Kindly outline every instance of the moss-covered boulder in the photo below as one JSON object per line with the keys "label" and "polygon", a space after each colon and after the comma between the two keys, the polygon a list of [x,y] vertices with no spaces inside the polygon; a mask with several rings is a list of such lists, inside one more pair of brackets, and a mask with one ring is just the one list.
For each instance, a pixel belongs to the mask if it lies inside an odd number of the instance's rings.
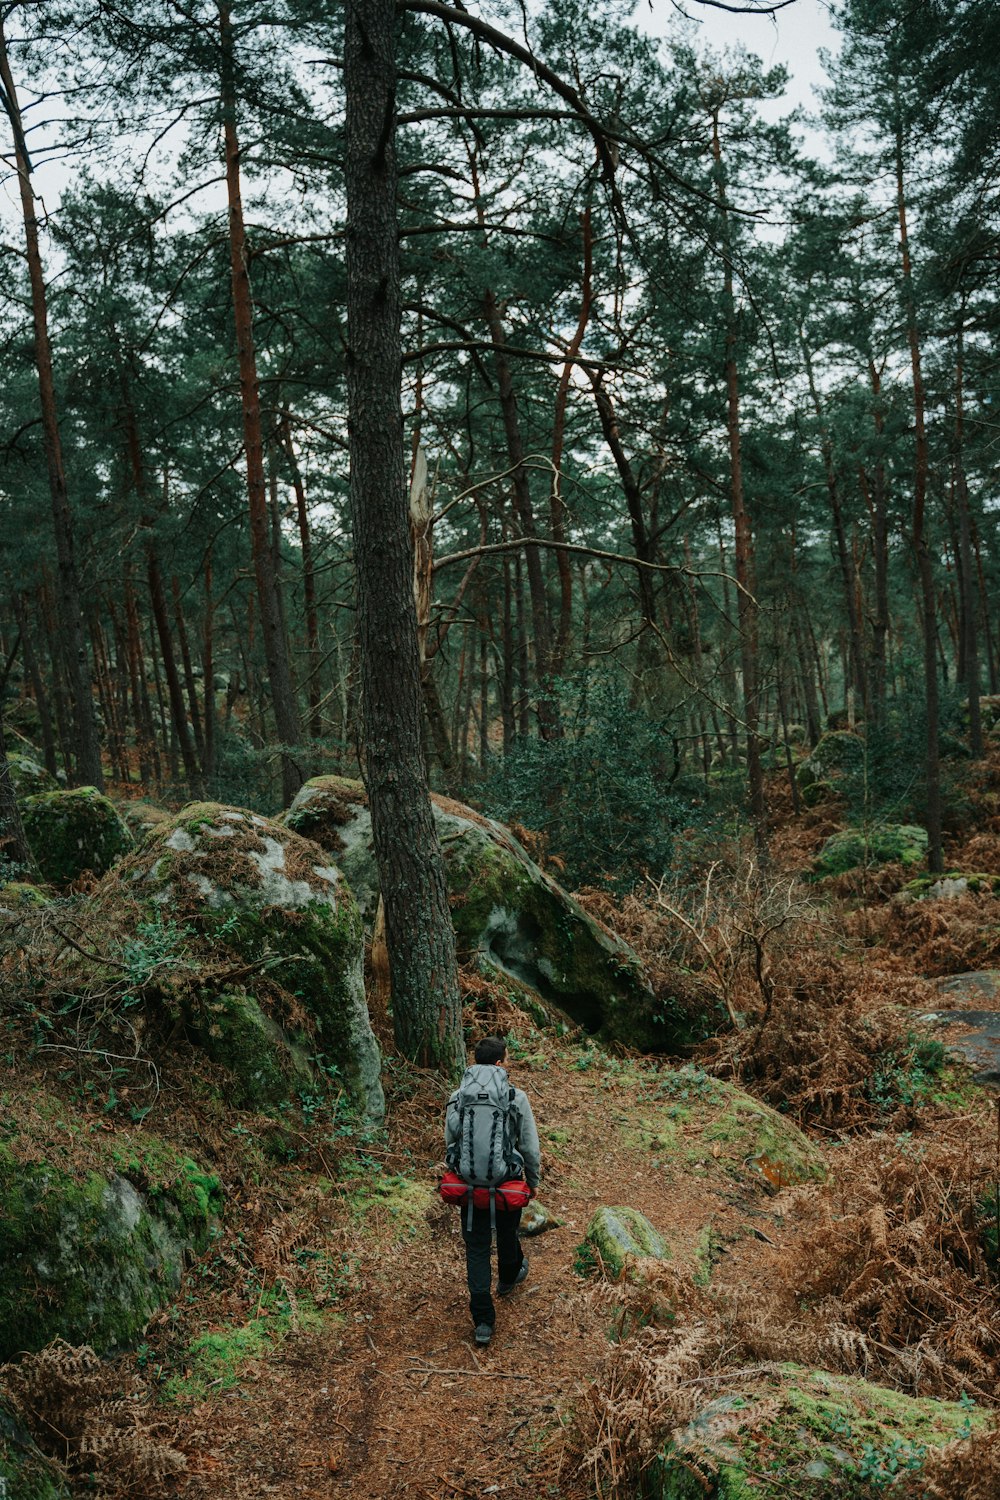
{"label": "moss-covered boulder", "polygon": [[212,803],[192,804],[154,830],[97,890],[94,902],[114,904],[123,888],[154,911],[165,913],[244,962],[233,964],[232,982],[187,992],[180,1002],[189,1035],[233,1076],[233,1101],[244,1106],[280,1103],[321,1068],[370,1119],[383,1117],[380,1053],[371,1028],[364,990],[362,924],[357,905],[340,871],[318,845],[255,813]]}
{"label": "moss-covered boulder", "polygon": [[170,812],[156,804],[143,799],[132,799],[118,803],[118,811],[136,842],[141,842],[147,835],[170,821],[172,816]]}
{"label": "moss-covered boulder", "polygon": [[925,875],[907,883],[899,895],[904,900],[937,900],[956,899],[968,893],[1000,895],[1000,875],[979,872],[965,873],[958,871],[947,871],[942,874]]}
{"label": "moss-covered boulder", "polygon": [[[503,973],[558,1008],[591,1033],[649,1051],[674,1051],[691,1040],[689,1019],[655,1001],[634,951],[591,917],[535,863],[507,828],[460,803],[434,796],[434,815],[445,863],[451,910],[460,957]],[[369,923],[374,919],[379,893],[369,810],[362,784],[338,777],[319,777],[303,786],[285,817],[287,826],[315,839],[337,858]]]}
{"label": "moss-covered boulder", "polygon": [[30,756],[19,752],[7,752],[7,762],[17,798],[19,799],[57,789],[59,784],[41,763]]}
{"label": "moss-covered boulder", "polygon": [[671,1251],[661,1235],[644,1215],[629,1206],[601,1207],[592,1217],[577,1255],[577,1264],[582,1270],[600,1266],[615,1279],[624,1272],[629,1262],[660,1261],[671,1259]]}
{"label": "moss-covered boulder", "polygon": [[652,1153],[654,1162],[667,1174],[693,1172],[709,1183],[714,1177],[729,1192],[735,1182],[771,1193],[799,1184],[823,1181],[827,1174],[822,1152],[793,1121],[729,1081],[713,1077],[692,1064],[661,1072],[633,1117],[632,1130],[640,1144]]}
{"label": "moss-covered boulder", "polygon": [[822,784],[828,796],[840,790],[844,783],[861,773],[864,759],[864,742],[857,734],[846,730],[836,730],[824,735],[808,757],[797,766],[796,777],[799,787],[803,792],[817,784]]}
{"label": "moss-covered boulder", "polygon": [[12,1408],[0,1398],[0,1500],[70,1500],[70,1490],[65,1475],[38,1450],[25,1427]]}
{"label": "moss-covered boulder", "polygon": [[223,1201],[218,1179],[191,1160],[140,1131],[125,1142],[93,1147],[83,1155],[92,1163],[81,1169],[67,1151],[14,1137],[0,1145],[0,1360],[11,1360],[23,1351],[36,1351],[58,1335],[75,1344],[87,1343],[99,1352],[125,1347],[136,1339],[155,1310],[177,1292],[187,1256],[204,1248]]}
{"label": "moss-covered boulder", "polygon": [[[985,1427],[987,1416],[960,1403],[910,1397],[860,1379],[788,1366],[741,1381],[733,1391],[715,1395],[706,1387],[704,1404],[692,1422],[674,1439],[647,1472],[644,1493],[654,1500],[749,1500],[831,1500],[865,1500],[889,1490],[896,1475],[919,1476],[928,1452]],[[714,1390],[726,1385],[722,1371]]]}
{"label": "moss-covered boulder", "polygon": [[85,872],[102,875],[133,846],[133,838],[111,802],[92,786],[68,790],[55,790],[26,797],[21,803],[21,815],[26,836],[41,874],[48,883],[65,887]]}
{"label": "moss-covered boulder", "polygon": [[51,904],[45,893],[38,887],[26,882],[12,881],[0,886],[0,917],[13,917],[22,916],[37,908]]}
{"label": "moss-covered boulder", "polygon": [[918,865],[926,858],[928,839],[926,830],[916,825],[883,824],[867,829],[846,829],[832,835],[826,840],[814,862],[814,871],[821,876],[838,875],[859,867],[891,863]]}

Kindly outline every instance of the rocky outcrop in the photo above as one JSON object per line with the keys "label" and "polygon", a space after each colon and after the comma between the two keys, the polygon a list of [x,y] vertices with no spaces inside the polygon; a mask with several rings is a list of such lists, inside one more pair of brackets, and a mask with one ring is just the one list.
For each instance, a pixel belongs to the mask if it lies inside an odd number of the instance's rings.
{"label": "rocky outcrop", "polygon": [[740,1381],[736,1390],[715,1395],[706,1383],[702,1406],[690,1424],[673,1438],[644,1475],[650,1500],[701,1500],[706,1494],[724,1500],[815,1500],[836,1496],[856,1500],[889,1491],[896,1476],[909,1472],[917,1477],[930,1452],[986,1426],[987,1416],[960,1403],[913,1397],[855,1378],[787,1365],[769,1368]]}
{"label": "rocky outcrop", "polygon": [[58,1335],[73,1344],[87,1343],[100,1353],[129,1346],[136,1339],[156,1309],[177,1292],[187,1256],[203,1249],[222,1204],[219,1180],[191,1160],[141,1132],[121,1146],[94,1147],[99,1161],[84,1171],[49,1148],[16,1137],[0,1146],[0,1360],[11,1360],[23,1351],[36,1351]]}
{"label": "rocky outcrop", "polygon": [[[434,815],[445,863],[450,905],[460,958],[503,973],[592,1033],[648,1051],[672,1051],[690,1042],[690,1022],[680,1009],[656,1001],[643,975],[638,958],[629,947],[593,919],[535,863],[508,829],[462,804],[434,796]],[[337,777],[321,777],[305,784],[285,817],[286,826],[320,842],[340,864],[369,923],[373,922],[380,892],[367,801],[362,784]]]}
{"label": "rocky outcrop", "polygon": [[205,991],[188,991],[180,1002],[189,1036],[233,1077],[233,1101],[245,1106],[279,1103],[306,1081],[332,1079],[370,1119],[384,1114],[379,1052],[370,1024],[363,983],[363,932],[358,907],[340,871],[317,845],[256,813],[207,803],[191,805],[155,828],[95,893],[95,903],[114,903],[123,890],[149,908],[188,924],[194,933],[238,957],[230,980]]}
{"label": "rocky outcrop", "polygon": [[70,1489],[65,1476],[38,1449],[19,1417],[4,1401],[0,1400],[0,1497],[6,1497],[10,1500],[70,1500]]}
{"label": "rocky outcrop", "polygon": [[855,868],[892,863],[911,865],[922,864],[926,858],[928,839],[927,830],[916,825],[879,824],[866,829],[846,829],[831,835],[824,843],[814,862],[814,870],[818,875],[827,876],[842,874]]}
{"label": "rocky outcrop", "polygon": [[111,802],[92,786],[73,789],[42,792],[22,799],[20,808],[25,834],[43,879],[56,886],[67,886],[86,872],[101,876],[133,846],[133,838]]}

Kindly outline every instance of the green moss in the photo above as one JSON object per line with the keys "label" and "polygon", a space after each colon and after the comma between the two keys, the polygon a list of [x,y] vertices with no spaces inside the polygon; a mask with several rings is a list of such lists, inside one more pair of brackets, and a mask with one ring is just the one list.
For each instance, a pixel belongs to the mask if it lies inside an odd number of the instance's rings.
{"label": "green moss", "polygon": [[926,856],[928,837],[926,830],[916,825],[878,825],[867,830],[849,829],[835,834],[826,840],[814,863],[815,873],[825,876],[841,874],[861,866],[900,862],[909,865],[922,863]]}
{"label": "green moss", "polygon": [[51,904],[49,897],[36,886],[25,882],[13,881],[0,886],[0,911],[24,912]]}
{"label": "green moss", "polygon": [[39,761],[18,752],[8,752],[7,761],[17,800],[59,789],[56,780]]}
{"label": "green moss", "polygon": [[316,1332],[324,1326],[328,1318],[308,1295],[298,1295],[293,1309],[286,1298],[270,1291],[261,1298],[261,1312],[247,1323],[221,1327],[197,1337],[188,1348],[185,1375],[170,1378],[164,1385],[163,1396],[166,1401],[186,1405],[204,1401],[210,1394],[232,1390],[256,1362],[266,1358],[293,1332]]}
{"label": "green moss", "polygon": [[218,1180],[186,1157],[150,1137],[141,1136],[125,1144],[117,1142],[108,1147],[106,1169],[81,1176],[49,1160],[18,1160],[7,1145],[0,1145],[0,1359],[40,1347],[58,1335],[73,1343],[89,1343],[100,1352],[129,1345],[156,1309],[178,1290],[186,1252],[204,1248],[222,1199]]}
{"label": "green moss", "polygon": [[69,1500],[70,1489],[64,1473],[40,1453],[22,1424],[9,1408],[0,1401],[0,1500]]}
{"label": "green moss", "polygon": [[435,1199],[434,1189],[425,1183],[395,1174],[374,1173],[363,1178],[348,1199],[351,1215],[356,1222],[367,1227],[370,1220],[375,1234],[383,1235],[387,1218],[392,1227],[392,1236],[395,1240],[414,1238],[428,1233],[428,1212]]}
{"label": "green moss", "polygon": [[896,1473],[920,1473],[927,1450],[971,1433],[986,1424],[987,1417],[964,1403],[912,1398],[856,1378],[802,1370],[788,1364],[778,1375],[763,1376],[741,1387],[740,1394],[720,1396],[708,1402],[688,1428],[651,1468],[648,1492],[652,1500],[692,1500],[707,1493],[700,1473],[713,1476],[711,1492],[719,1500],[788,1500],[825,1500],[833,1494],[849,1500],[865,1500],[887,1489]]}
{"label": "green moss", "polygon": [[973,893],[1000,894],[1000,876],[982,872],[968,873],[954,870],[950,870],[938,875],[923,875],[907,883],[903,889],[905,894],[915,898],[934,896],[955,896],[966,890]]}
{"label": "green moss", "polygon": [[600,1207],[589,1223],[583,1244],[577,1251],[578,1264],[600,1265],[613,1277],[620,1276],[629,1260],[668,1260],[672,1258],[670,1249],[659,1233],[647,1218],[636,1210],[626,1206]]}
{"label": "green moss", "polygon": [[646,1090],[642,1106],[635,1111],[630,1132],[632,1139],[655,1154],[660,1167],[685,1169],[685,1159],[710,1165],[715,1171],[754,1182],[769,1191],[794,1184],[825,1179],[826,1168],[820,1151],[794,1123],[728,1081],[711,1077],[696,1067],[689,1065],[658,1074]]}
{"label": "green moss", "polygon": [[41,873],[46,881],[57,886],[66,886],[86,871],[101,875],[133,846],[133,838],[111,802],[92,786],[65,791],[60,790],[41,793],[25,798],[20,808],[25,833]]}

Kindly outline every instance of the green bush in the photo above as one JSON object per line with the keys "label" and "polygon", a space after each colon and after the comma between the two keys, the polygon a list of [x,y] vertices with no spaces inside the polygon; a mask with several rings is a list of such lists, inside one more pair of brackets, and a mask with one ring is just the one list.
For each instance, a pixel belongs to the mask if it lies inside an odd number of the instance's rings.
{"label": "green bush", "polygon": [[522,738],[507,757],[496,764],[480,795],[485,810],[502,821],[516,820],[547,836],[550,851],[566,861],[569,883],[603,883],[620,890],[631,886],[644,869],[658,876],[672,864],[674,830],[704,816],[705,790],[700,778],[686,777],[679,791],[679,764],[675,743],[668,721],[651,719],[634,708],[621,684],[602,678],[595,684],[558,683],[555,688],[563,729],[562,736],[548,740]]}

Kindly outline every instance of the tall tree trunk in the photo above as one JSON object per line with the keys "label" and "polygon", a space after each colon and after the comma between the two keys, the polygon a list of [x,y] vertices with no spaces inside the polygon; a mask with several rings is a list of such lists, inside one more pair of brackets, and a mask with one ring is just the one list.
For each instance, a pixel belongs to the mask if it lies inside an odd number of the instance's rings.
{"label": "tall tree trunk", "polygon": [[[487,290],[484,300],[484,310],[492,342],[511,476],[513,506],[521,536],[531,541],[538,536],[534,515],[517,402],[508,358],[505,352],[506,341],[500,308],[492,291]],[[558,733],[558,716],[549,689],[550,662],[548,608],[540,548],[530,545],[524,549],[531,610],[539,730],[542,738],[550,738]]]}
{"label": "tall tree trunk", "polygon": [[14,138],[14,155],[23,217],[32,306],[35,362],[38,376],[42,424],[59,575],[58,615],[76,730],[76,767],[79,780],[102,790],[104,784],[100,746],[86,656],[72,514],[69,504],[57,412],[47,314],[47,299],[38,236],[38,223],[18,100],[9,64],[2,20],[0,16],[0,79],[3,85],[3,99]]}
{"label": "tall tree trunk", "polygon": [[981,758],[984,752],[979,696],[980,685],[976,585],[974,573],[969,502],[964,461],[964,329],[965,303],[963,298],[957,340],[956,365],[956,394],[954,476],[955,499],[958,515],[958,553],[960,565],[961,597],[961,657],[964,670],[962,678],[967,690],[968,700],[970,751],[975,759]]}
{"label": "tall tree trunk", "polygon": [[202,659],[204,678],[204,740],[203,771],[206,778],[214,777],[216,766],[216,716],[214,650],[214,630],[213,567],[212,550],[210,546],[204,561],[204,624],[202,650]]}
{"label": "tall tree trunk", "polygon": [[[562,496],[562,466],[565,437],[566,414],[575,358],[581,349],[589,322],[593,300],[592,283],[593,240],[590,203],[580,217],[583,246],[580,311],[577,326],[571,339],[557,389],[553,427],[552,463],[553,468],[550,499],[550,514],[552,537],[556,543],[566,540],[565,506]],[[572,627],[573,582],[569,554],[559,549],[556,554],[560,585],[560,608],[556,642],[552,652],[551,669],[554,676],[562,674],[568,652]]]}
{"label": "tall tree trunk", "polygon": [[204,743],[198,699],[193,666],[183,609],[183,603],[179,580],[175,574],[171,577],[171,589],[174,608],[174,618],[181,655],[191,725],[196,749],[200,762],[204,765]]}
{"label": "tall tree trunk", "polygon": [[394,127],[396,77],[394,43],[397,20],[393,0],[349,0],[345,10],[344,76],[346,95],[347,296],[350,480],[363,686],[365,776],[385,919],[392,984],[394,1031],[402,1053],[421,1064],[457,1073],[465,1054],[454,940],[443,863],[432,812],[421,745],[421,697],[403,445],[399,265]]}
{"label": "tall tree trunk", "polygon": [[855,571],[847,538],[831,439],[826,423],[815,378],[812,356],[804,331],[800,329],[799,336],[813,409],[819,426],[821,447],[847,615],[850,651],[850,680],[860,695],[867,715],[868,693],[861,614],[857,600]]}
{"label": "tall tree trunk", "polygon": [[280,439],[289,468],[296,502],[296,513],[302,561],[303,587],[308,672],[307,695],[309,706],[309,733],[313,739],[319,738],[322,733],[320,706],[322,698],[320,676],[321,664],[317,600],[311,531],[304,484],[293,441],[290,414],[285,410],[282,420]]}
{"label": "tall tree trunk", "polygon": [[153,616],[160,645],[162,662],[167,684],[173,729],[187,780],[194,794],[201,792],[201,771],[188,722],[180,676],[175,658],[163,577],[153,542],[149,539],[146,550],[148,583]]}
{"label": "tall tree trunk", "polygon": [[724,264],[723,299],[726,356],[727,430],[730,460],[730,483],[737,589],[737,617],[739,625],[749,803],[759,863],[764,866],[768,859],[765,799],[758,722],[759,713],[757,601],[754,594],[753,541],[752,524],[746,505],[743,480],[737,355],[738,333],[733,285],[731,242],[719,127],[719,111],[715,108],[712,118],[712,145]]}
{"label": "tall tree trunk", "polygon": [[936,653],[937,639],[937,611],[931,554],[926,531],[926,501],[928,477],[928,445],[925,417],[925,397],[912,277],[912,264],[908,238],[901,125],[896,124],[895,151],[897,206],[902,270],[903,300],[911,362],[915,431],[912,541],[919,573],[924,651],[924,675],[927,725],[926,744],[926,776],[928,864],[931,873],[943,872],[939,734],[939,697]]}
{"label": "tall tree trunk", "polygon": [[232,293],[238,354],[252,554],[271,697],[278,737],[285,748],[281,756],[283,797],[287,806],[303,782],[303,774],[290,751],[302,737],[291,672],[287,638],[283,629],[271,541],[264,460],[259,387],[253,331],[253,306],[249,275],[249,261],[241,194],[240,153],[236,119],[235,65],[229,8],[225,0],[218,0],[221,42],[221,85],[227,186]]}
{"label": "tall tree trunk", "polygon": [[51,711],[46,690],[28,624],[23,597],[14,589],[13,602],[15,617],[22,637],[25,666],[38,712],[44,763],[49,774],[55,778],[58,769]]}
{"label": "tall tree trunk", "polygon": [[3,721],[3,693],[0,691],[0,869],[4,860],[17,868],[17,873],[26,875],[28,879],[38,879],[39,875],[34,857],[25,835],[9,765],[7,759],[7,749]]}

